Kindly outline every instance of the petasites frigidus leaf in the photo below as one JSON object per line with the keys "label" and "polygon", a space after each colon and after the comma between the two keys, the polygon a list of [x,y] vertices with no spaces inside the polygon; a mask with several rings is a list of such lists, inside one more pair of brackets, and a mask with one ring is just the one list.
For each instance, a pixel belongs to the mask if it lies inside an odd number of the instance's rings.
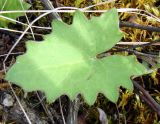
{"label": "petasites frigidus leaf", "polygon": [[[20,10],[28,10],[30,6],[29,4],[21,0],[0,0],[0,10],[6,11],[13,10],[17,10],[15,11]],[[14,19],[15,19],[20,16],[22,16],[25,14],[23,13],[3,13],[5,14],[0,14],[1,15],[2,15],[9,18]],[[2,17],[0,17],[0,27],[7,27],[9,22],[13,22]]]}
{"label": "petasites frigidus leaf", "polygon": [[31,41],[27,42],[27,50],[26,54],[18,57],[16,63],[11,67],[6,76],[6,79],[18,85],[23,87],[27,91],[32,91],[39,90],[44,91],[49,101],[54,101],[60,96],[64,94],[68,95],[72,100],[76,97],[78,93],[82,94],[88,104],[93,104],[96,99],[98,93],[103,93],[107,98],[113,102],[117,101],[119,93],[119,87],[122,86],[132,91],[133,87],[130,77],[134,75],[137,76],[144,74],[146,69],[139,63],[137,61],[135,56],[129,56],[113,55],[100,59],[96,58],[97,54],[101,53],[111,48],[121,39],[123,35],[119,28],[118,14],[116,9],[112,9],[98,17],[93,17],[89,20],[85,17],[83,13],[77,10],[74,15],[73,23],[72,25],[68,25],[58,20],[53,22],[53,33],[46,36],[44,42],[37,42]]}

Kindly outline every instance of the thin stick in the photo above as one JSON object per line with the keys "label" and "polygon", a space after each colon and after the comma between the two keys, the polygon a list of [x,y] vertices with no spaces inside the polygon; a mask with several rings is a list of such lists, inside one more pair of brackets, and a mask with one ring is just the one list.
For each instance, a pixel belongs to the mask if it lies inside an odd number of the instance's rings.
{"label": "thin stick", "polygon": [[142,99],[156,112],[159,117],[160,117],[160,106],[151,96],[148,92],[149,91],[147,91],[135,81],[132,80],[133,83],[135,87],[138,91],[138,94],[141,98]]}
{"label": "thin stick", "polygon": [[[31,26],[30,28],[32,35],[32,36],[35,41],[35,37]],[[23,0],[19,0],[20,3],[23,10],[25,10],[22,2],[23,2]],[[27,20],[28,25],[30,23],[29,20],[29,19],[26,13],[25,12],[25,16]]]}
{"label": "thin stick", "polygon": [[[74,10],[79,10],[83,12],[95,12],[100,13],[108,11],[109,10],[84,10],[84,8],[68,7],[60,7],[56,8],[52,10],[26,10],[10,11],[0,11],[1,14],[6,13],[38,13],[36,12],[41,13],[39,12],[46,13],[51,13],[55,12],[60,13],[71,13],[76,11]],[[121,8],[116,10],[119,12],[134,13],[140,15],[151,18],[157,21],[158,22],[160,22],[160,19],[154,15],[144,10],[132,8]],[[0,17],[7,19],[8,18],[2,15],[0,15]],[[71,10],[61,10],[63,9],[73,9]]]}
{"label": "thin stick", "polygon": [[18,103],[21,109],[24,114],[24,115],[26,118],[29,124],[32,124],[31,121],[28,116],[24,109],[24,108],[21,103],[14,90],[11,84],[11,82],[8,82],[9,85]]}
{"label": "thin stick", "polygon": [[[13,22],[26,26],[27,26],[29,25],[22,22],[12,19],[8,17],[6,17],[2,15],[0,15],[0,18],[3,18],[12,22]],[[31,27],[33,27],[41,29],[51,29],[51,27],[47,27],[35,26],[32,25]]]}
{"label": "thin stick", "polygon": [[129,27],[139,29],[145,30],[153,32],[160,32],[160,28],[159,27],[147,26],[141,25],[134,23],[127,22],[121,21],[120,22],[120,27]]}
{"label": "thin stick", "polygon": [[158,58],[160,56],[156,55],[148,54],[136,51],[137,50],[134,50],[126,48],[115,46],[113,47],[120,50],[122,50],[127,51],[133,53],[137,55],[149,57],[154,58]]}
{"label": "thin stick", "polygon": [[[25,31],[20,31],[12,29],[4,28],[0,27],[0,32],[1,30],[10,32],[19,33],[21,34]],[[43,34],[35,33],[34,34],[34,35],[41,36],[43,36]],[[27,34],[31,34],[33,33],[27,32],[25,33]],[[51,29],[51,28],[50,27],[50,29]]]}
{"label": "thin stick", "polygon": [[[14,53],[9,54],[11,55],[17,55],[25,53],[23,52],[16,52]],[[1,54],[0,57],[4,57],[7,56],[7,52],[6,54]]]}
{"label": "thin stick", "polygon": [[49,111],[44,102],[44,96],[42,92],[36,91],[37,96],[40,102],[40,103],[42,106],[45,112],[51,121],[52,124],[55,124],[55,120],[54,122],[52,115]]}
{"label": "thin stick", "polygon": [[61,102],[61,98],[59,98],[59,102],[61,115],[62,116],[63,124],[66,124],[66,122],[64,117],[63,110]]}
{"label": "thin stick", "polygon": [[127,45],[131,46],[144,45],[149,45],[160,46],[160,42],[154,42],[156,43],[148,42],[118,42],[117,45]]}

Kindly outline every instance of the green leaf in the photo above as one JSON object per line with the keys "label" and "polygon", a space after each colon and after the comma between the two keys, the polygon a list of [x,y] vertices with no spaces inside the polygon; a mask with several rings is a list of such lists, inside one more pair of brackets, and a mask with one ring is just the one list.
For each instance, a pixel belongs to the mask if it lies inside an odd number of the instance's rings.
{"label": "green leaf", "polygon": [[72,25],[68,25],[58,20],[53,22],[54,32],[46,36],[44,42],[35,42],[31,41],[27,42],[27,53],[17,58],[16,62],[7,73],[6,79],[13,82],[18,85],[23,87],[27,91],[39,90],[44,91],[49,101],[54,101],[60,96],[64,94],[68,95],[73,101],[77,94],[81,93],[89,104],[93,104],[99,92],[103,93],[110,101],[116,102],[118,98],[119,91],[119,87],[122,86],[131,90],[133,89],[133,87],[130,78],[133,75],[137,75],[136,76],[144,74],[146,69],[136,60],[135,56],[125,56],[115,55],[109,56],[105,58],[99,59],[96,58],[97,54],[101,53],[111,48],[121,39],[123,35],[119,28],[118,14],[116,9],[112,9],[99,17],[93,17],[90,21],[84,16],[82,12],[76,10],[74,17]]}
{"label": "green leaf", "polygon": [[[21,5],[20,0],[0,0],[0,10],[6,11],[13,10],[21,10],[25,9],[23,10],[28,10],[30,6],[28,3],[24,2],[22,2],[23,8]],[[16,19],[17,17],[22,16],[25,14],[23,13],[7,13],[3,14],[0,14],[1,15],[8,17],[12,19]],[[12,22],[1,17],[0,18],[0,27],[7,27],[9,22]]]}

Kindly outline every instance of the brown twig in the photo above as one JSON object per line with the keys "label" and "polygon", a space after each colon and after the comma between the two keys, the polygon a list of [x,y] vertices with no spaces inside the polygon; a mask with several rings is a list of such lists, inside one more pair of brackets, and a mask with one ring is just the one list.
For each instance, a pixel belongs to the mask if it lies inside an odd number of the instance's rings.
{"label": "brown twig", "polygon": [[147,91],[140,85],[136,82],[137,81],[132,80],[133,84],[134,85],[136,94],[138,94],[142,100],[143,100],[156,112],[159,117],[160,117],[160,106],[151,96],[148,92],[149,91]]}
{"label": "brown twig", "polygon": [[120,22],[120,27],[129,27],[139,29],[145,30],[153,32],[160,32],[160,28],[159,27],[147,26],[142,25],[134,23],[127,22],[121,21]]}
{"label": "brown twig", "polygon": [[137,47],[126,48],[115,46],[114,48],[118,49],[113,52],[117,52],[126,51],[128,52],[136,55],[137,57],[138,58],[139,58],[145,61],[151,65],[153,65],[151,66],[157,68],[157,63],[156,65],[157,62],[160,58],[158,55],[156,55],[144,53],[143,53],[135,50],[133,49]]}
{"label": "brown twig", "polygon": [[114,48],[118,49],[119,50],[126,51],[132,53],[134,53],[136,55],[145,56],[149,57],[156,58],[159,56],[157,55],[149,54],[140,52],[129,48],[125,48],[116,46]]}

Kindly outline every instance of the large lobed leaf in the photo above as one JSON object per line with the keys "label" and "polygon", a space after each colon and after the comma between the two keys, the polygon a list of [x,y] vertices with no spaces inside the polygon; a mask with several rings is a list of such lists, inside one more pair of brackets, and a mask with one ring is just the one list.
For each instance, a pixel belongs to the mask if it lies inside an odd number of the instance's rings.
{"label": "large lobed leaf", "polygon": [[119,92],[119,87],[122,86],[131,90],[133,89],[133,87],[130,78],[133,75],[141,75],[145,73],[145,68],[141,64],[137,62],[135,56],[128,56],[115,55],[109,56],[105,58],[99,59],[96,58],[97,54],[101,53],[111,48],[121,39],[123,35],[119,28],[118,14],[116,9],[112,9],[99,17],[93,17],[89,20],[84,16],[82,12],[76,10],[74,17],[72,25],[68,25],[62,22],[58,21],[53,21],[53,26],[54,32],[46,36],[44,42],[35,42],[31,41],[27,42],[27,53],[17,58],[16,62],[7,73],[6,79],[15,83],[16,84],[21,86],[27,91],[39,90],[44,91],[49,101],[53,101],[63,94],[67,95],[73,100],[77,94],[81,93],[89,104],[93,104],[99,92],[103,93],[110,101],[116,102],[118,98]]}
{"label": "large lobed leaf", "polygon": [[[23,10],[28,10],[30,6],[28,3],[24,2],[22,2],[22,6],[20,2],[22,0],[0,0],[0,10],[6,11],[13,10],[21,10],[25,9]],[[20,16],[24,15],[24,13],[6,13],[4,14],[0,14],[1,15],[8,17],[12,19],[15,19]],[[0,27],[7,27],[8,23],[12,21],[10,21],[1,17],[0,18]]]}

